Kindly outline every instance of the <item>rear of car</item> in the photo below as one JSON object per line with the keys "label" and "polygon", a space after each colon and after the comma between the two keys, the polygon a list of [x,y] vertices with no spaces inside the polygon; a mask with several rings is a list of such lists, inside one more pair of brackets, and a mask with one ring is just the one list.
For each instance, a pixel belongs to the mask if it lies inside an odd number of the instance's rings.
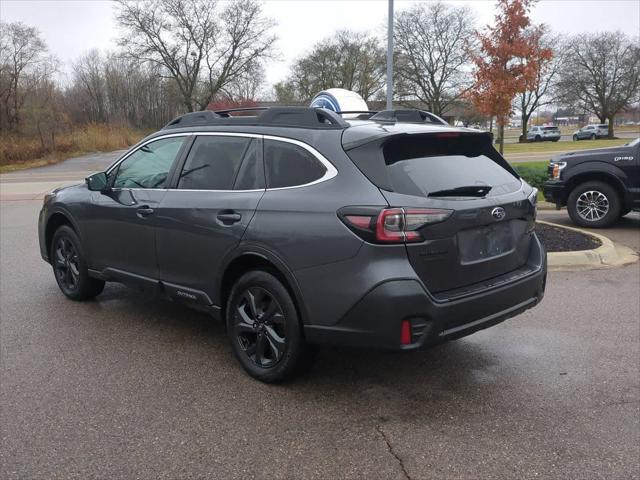
{"label": "rear of car", "polygon": [[527,133],[527,140],[532,141],[559,141],[561,137],[561,133],[559,128],[554,126],[534,126],[529,129]]}
{"label": "rear of car", "polygon": [[[462,336],[492,325],[532,307],[541,300],[545,287],[546,255],[534,232],[537,191],[524,183],[491,145],[490,136],[479,132],[448,129],[426,129],[415,126],[368,127],[364,125],[345,130],[342,143],[349,157],[367,179],[379,189],[388,205],[346,205],[338,211],[339,218],[364,243],[358,255],[349,262],[350,275],[346,282],[364,282],[366,290],[334,325],[304,327],[307,338],[313,341],[394,349],[411,349]],[[332,289],[342,287],[341,275],[337,271],[331,277]],[[316,284],[316,289],[323,291],[322,285]]]}
{"label": "rear of car", "polygon": [[606,124],[600,124],[596,126],[596,134],[597,138],[604,138],[608,136],[608,125]]}
{"label": "rear of car", "polygon": [[560,140],[561,136],[561,132],[559,128],[555,126],[548,126],[546,127],[542,127],[542,136],[544,140],[554,141],[555,142]]}

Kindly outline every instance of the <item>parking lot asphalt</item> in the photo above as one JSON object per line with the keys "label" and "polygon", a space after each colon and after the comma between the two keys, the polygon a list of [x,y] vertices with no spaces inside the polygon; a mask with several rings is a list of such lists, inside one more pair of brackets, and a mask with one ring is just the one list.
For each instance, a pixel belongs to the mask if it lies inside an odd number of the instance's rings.
{"label": "parking lot asphalt", "polygon": [[223,327],[204,314],[118,285],[108,285],[98,300],[79,304],[65,299],[58,290],[49,266],[39,258],[36,234],[38,201],[3,201],[0,208],[0,478],[168,478],[288,478],[457,479],[522,478],[617,479],[640,478],[640,272],[638,264],[619,269],[550,273],[543,304],[498,326],[423,352],[400,354],[322,349],[314,368],[303,378],[282,386],[266,386],[247,377],[232,356]]}

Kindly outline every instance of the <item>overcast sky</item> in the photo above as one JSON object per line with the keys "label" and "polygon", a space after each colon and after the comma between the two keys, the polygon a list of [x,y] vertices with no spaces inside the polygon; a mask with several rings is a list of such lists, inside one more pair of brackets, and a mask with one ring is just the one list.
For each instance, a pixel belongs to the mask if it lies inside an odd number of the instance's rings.
{"label": "overcast sky", "polygon": [[[270,64],[267,69],[267,83],[273,83],[285,78],[289,66],[295,58],[303,54],[315,43],[339,29],[350,29],[384,35],[387,12],[387,0],[362,0],[358,1],[338,0],[329,1],[293,0],[269,0],[264,3],[266,13],[277,21],[276,33],[279,38],[277,46],[282,60]],[[64,62],[66,72],[70,61],[90,49],[115,49],[119,32],[115,22],[112,2],[105,0],[0,0],[0,20],[5,21],[21,21],[38,28],[51,51]],[[619,29],[631,35],[640,35],[640,0],[541,0],[534,8],[532,16],[535,23],[544,23],[554,31],[567,33],[594,32]],[[457,0],[450,3],[467,5],[476,13],[479,28],[493,21],[495,0]],[[396,12],[408,7],[412,1],[395,0]]]}

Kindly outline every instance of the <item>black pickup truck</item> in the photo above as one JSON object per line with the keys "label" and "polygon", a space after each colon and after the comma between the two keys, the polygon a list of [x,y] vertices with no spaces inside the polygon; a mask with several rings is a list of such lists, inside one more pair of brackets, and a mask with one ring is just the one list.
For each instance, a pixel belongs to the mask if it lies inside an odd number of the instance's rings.
{"label": "black pickup truck", "polygon": [[601,228],[609,226],[617,219],[633,210],[640,210],[640,138],[622,146],[565,153],[552,158],[548,168],[549,180],[545,183],[543,188],[545,199],[550,202],[555,203],[557,208],[566,207],[573,222],[584,227]]}

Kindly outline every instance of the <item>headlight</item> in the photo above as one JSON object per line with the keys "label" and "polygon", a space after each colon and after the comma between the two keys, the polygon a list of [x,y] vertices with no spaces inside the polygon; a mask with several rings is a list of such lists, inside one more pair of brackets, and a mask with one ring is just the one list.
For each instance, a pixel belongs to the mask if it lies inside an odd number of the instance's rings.
{"label": "headlight", "polygon": [[553,178],[555,179],[559,179],[561,171],[567,166],[566,162],[555,162],[553,166]]}

